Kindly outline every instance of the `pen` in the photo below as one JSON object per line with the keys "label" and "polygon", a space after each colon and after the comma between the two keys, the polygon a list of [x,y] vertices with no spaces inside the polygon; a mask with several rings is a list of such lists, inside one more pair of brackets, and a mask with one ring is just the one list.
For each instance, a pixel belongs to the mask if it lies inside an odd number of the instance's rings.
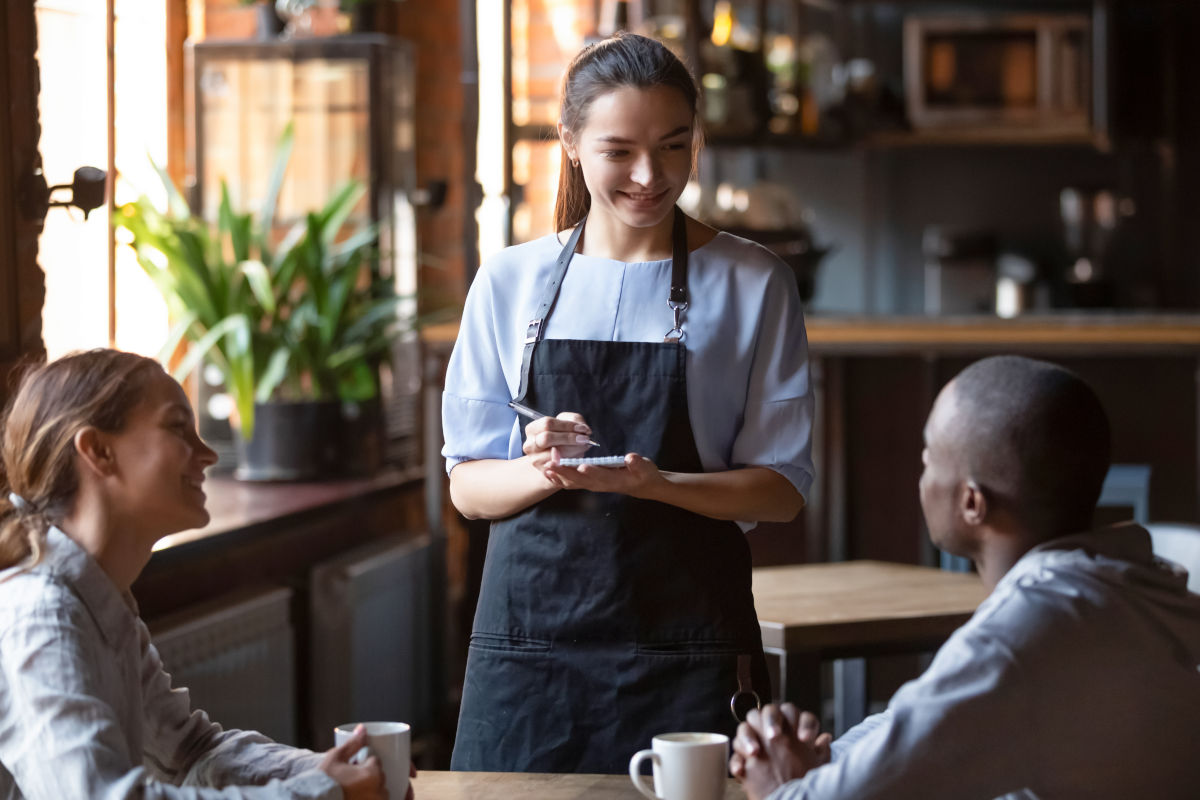
{"label": "pen", "polygon": [[[539,419],[548,415],[523,405],[514,401],[511,401],[507,404],[520,415],[532,420]],[[588,442],[590,446],[599,446],[598,442],[593,441],[589,437]]]}

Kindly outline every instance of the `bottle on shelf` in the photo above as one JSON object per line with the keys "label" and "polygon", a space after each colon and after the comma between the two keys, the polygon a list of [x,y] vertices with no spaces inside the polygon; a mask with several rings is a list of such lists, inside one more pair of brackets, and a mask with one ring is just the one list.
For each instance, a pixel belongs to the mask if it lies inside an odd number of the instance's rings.
{"label": "bottle on shelf", "polygon": [[701,82],[704,119],[710,135],[727,137],[750,136],[760,132],[765,123],[766,87],[765,69],[759,48],[760,36],[758,28],[746,22],[753,16],[748,8],[731,0],[715,0],[711,32],[700,44]]}

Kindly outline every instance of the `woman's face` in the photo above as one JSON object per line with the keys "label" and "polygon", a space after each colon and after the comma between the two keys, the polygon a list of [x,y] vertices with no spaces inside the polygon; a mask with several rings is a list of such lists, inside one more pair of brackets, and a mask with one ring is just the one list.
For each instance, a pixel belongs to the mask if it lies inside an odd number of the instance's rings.
{"label": "woman's face", "polygon": [[141,400],[129,413],[123,429],[115,434],[109,434],[115,468],[109,482],[111,502],[122,518],[153,542],[164,535],[205,525],[210,520],[205,505],[206,496],[202,488],[205,468],[215,463],[218,456],[198,436],[192,410],[180,385],[162,371],[154,370],[149,377]]}
{"label": "woman's face", "polygon": [[665,218],[682,192],[692,172],[693,112],[681,92],[671,87],[638,88],[622,87],[597,96],[586,110],[586,120],[581,130],[573,133],[562,131],[569,156],[579,161],[591,199],[591,213],[609,215],[626,226],[640,228],[654,226]]}

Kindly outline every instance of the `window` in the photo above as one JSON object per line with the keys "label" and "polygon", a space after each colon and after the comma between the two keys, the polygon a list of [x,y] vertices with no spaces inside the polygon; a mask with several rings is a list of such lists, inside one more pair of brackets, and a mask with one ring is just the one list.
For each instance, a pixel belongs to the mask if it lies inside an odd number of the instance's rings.
{"label": "window", "polygon": [[[144,275],[130,248],[118,243],[115,250],[115,274],[110,278],[108,263],[110,229],[107,208],[94,209],[85,222],[78,209],[52,209],[39,242],[39,261],[46,275],[46,296],[43,311],[43,338],[50,358],[72,350],[111,345],[154,356],[162,345],[168,329],[166,307],[152,282]],[[106,60],[106,4],[95,0],[40,0],[34,5],[39,39],[41,150],[46,178],[51,185],[69,183],[75,168],[85,165],[105,168],[108,158],[108,83]],[[165,167],[167,160],[167,84],[165,3],[146,3],[142,0],[115,0],[114,138],[118,179],[114,190],[117,206],[144,194],[163,202],[166,195],[150,161]],[[110,298],[114,299],[115,317],[110,331]]]}

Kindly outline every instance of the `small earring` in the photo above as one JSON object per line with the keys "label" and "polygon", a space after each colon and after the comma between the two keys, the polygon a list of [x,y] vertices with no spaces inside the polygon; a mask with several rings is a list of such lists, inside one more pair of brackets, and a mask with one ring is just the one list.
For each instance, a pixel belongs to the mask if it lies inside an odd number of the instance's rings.
{"label": "small earring", "polygon": [[579,160],[577,159],[572,159],[571,162],[571,166],[574,168],[578,168],[580,164]]}

